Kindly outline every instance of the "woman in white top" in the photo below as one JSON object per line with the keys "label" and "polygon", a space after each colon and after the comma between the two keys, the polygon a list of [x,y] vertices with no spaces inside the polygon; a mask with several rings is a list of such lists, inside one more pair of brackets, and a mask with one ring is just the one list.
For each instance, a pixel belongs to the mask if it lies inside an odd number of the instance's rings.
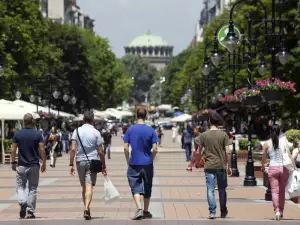
{"label": "woman in white top", "polygon": [[289,172],[287,168],[283,166],[283,153],[290,144],[287,139],[284,133],[281,132],[279,125],[274,124],[271,129],[271,136],[270,140],[266,141],[263,146],[262,166],[263,172],[266,161],[268,155],[270,159],[268,173],[269,182],[271,187],[272,198],[275,215],[275,220],[280,220],[283,216],[284,207],[285,201],[285,188],[287,184],[288,180]]}

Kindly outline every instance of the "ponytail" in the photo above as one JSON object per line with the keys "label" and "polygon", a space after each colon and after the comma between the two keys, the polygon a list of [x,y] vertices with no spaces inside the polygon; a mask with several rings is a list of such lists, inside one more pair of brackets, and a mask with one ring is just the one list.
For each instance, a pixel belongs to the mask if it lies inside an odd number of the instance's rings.
{"label": "ponytail", "polygon": [[271,129],[271,138],[274,150],[278,149],[279,145],[279,141],[280,129],[279,125],[275,124],[274,124]]}

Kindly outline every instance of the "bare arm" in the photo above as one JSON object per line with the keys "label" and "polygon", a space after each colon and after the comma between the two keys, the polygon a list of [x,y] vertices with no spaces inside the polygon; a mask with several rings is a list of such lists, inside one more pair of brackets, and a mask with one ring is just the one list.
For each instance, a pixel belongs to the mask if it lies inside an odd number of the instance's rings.
{"label": "bare arm", "polygon": [[231,168],[231,152],[228,145],[226,147],[225,145],[226,154],[227,164],[227,168]]}
{"label": "bare arm", "polygon": [[45,146],[43,142],[40,142],[39,145],[39,150],[42,162],[42,165],[46,165],[46,157]]}
{"label": "bare arm", "polygon": [[76,140],[72,140],[71,142],[70,153],[70,165],[73,165],[74,163],[75,156],[77,147],[77,143]]}
{"label": "bare arm", "polygon": [[264,144],[263,148],[262,161],[261,159],[262,169],[266,168],[265,167],[265,166],[267,158],[267,149],[268,149],[267,145]]}
{"label": "bare arm", "polygon": [[11,154],[12,162],[15,162],[16,157],[17,153],[17,144],[15,143],[12,144],[12,149]]}
{"label": "bare arm", "polygon": [[155,144],[152,144],[152,154],[153,162],[157,154],[158,150],[157,143],[153,143]]}
{"label": "bare arm", "polygon": [[102,169],[106,169],[105,155],[104,152],[102,144],[101,143],[98,147],[97,151],[98,151],[99,156],[102,163]]}
{"label": "bare arm", "polygon": [[126,143],[125,141],[124,146],[124,152],[127,163],[128,165],[129,161],[129,143]]}

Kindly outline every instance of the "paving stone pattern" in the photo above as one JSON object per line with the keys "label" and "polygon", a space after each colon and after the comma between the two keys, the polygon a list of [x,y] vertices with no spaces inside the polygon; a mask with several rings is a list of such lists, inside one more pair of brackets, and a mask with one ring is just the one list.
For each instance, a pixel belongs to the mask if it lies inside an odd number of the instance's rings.
{"label": "paving stone pattern", "polygon": [[[214,221],[205,220],[208,214],[208,207],[206,197],[205,177],[202,169],[187,173],[184,153],[177,147],[177,152],[169,152],[160,153],[155,162],[155,175],[153,193],[153,199],[150,209],[154,216],[153,220],[133,221],[129,220],[136,210],[131,195],[126,176],[126,166],[124,154],[116,152],[112,152],[112,160],[107,161],[108,175],[121,194],[122,198],[112,203],[105,203],[103,197],[103,178],[100,174],[94,190],[94,196],[91,208],[92,215],[95,219],[87,223],[92,225],[111,224],[173,224],[217,224],[273,224],[272,203],[263,201],[265,190],[261,187],[243,187],[243,177],[237,178],[229,178],[228,201],[229,217],[224,220],[218,218]],[[40,182],[36,215],[37,219],[33,221],[24,220],[20,222],[18,218],[19,209],[15,192],[15,173],[11,171],[9,165],[0,165],[0,225],[13,225],[17,224],[28,225],[40,224],[42,219],[43,225],[54,224],[82,224],[83,205],[81,199],[81,189],[77,176],[73,177],[69,175],[68,166],[68,155],[58,159],[56,168],[50,168],[48,163],[48,171],[40,176]],[[277,224],[299,224],[300,210],[295,204],[287,201],[285,212],[285,220]],[[116,146],[120,147],[121,141],[115,141]],[[218,199],[218,193],[215,198]]]}

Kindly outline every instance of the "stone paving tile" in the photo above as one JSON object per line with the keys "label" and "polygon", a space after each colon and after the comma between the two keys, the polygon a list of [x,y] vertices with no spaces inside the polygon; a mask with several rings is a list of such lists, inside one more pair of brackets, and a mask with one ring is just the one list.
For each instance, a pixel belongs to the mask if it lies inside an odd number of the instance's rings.
{"label": "stone paving tile", "polygon": [[[155,176],[153,192],[153,201],[150,207],[155,219],[168,219],[168,221],[162,220],[139,221],[137,222],[127,220],[135,213],[135,206],[132,200],[126,177],[126,166],[123,153],[113,154],[113,159],[107,162],[109,175],[112,181],[120,192],[123,198],[118,201],[112,203],[106,204],[103,199],[103,178],[100,174],[95,189],[95,193],[91,208],[92,214],[96,219],[87,223],[90,224],[168,224],[219,224],[220,219],[215,222],[204,220],[208,213],[208,207],[206,199],[205,177],[202,169],[189,172],[185,170],[187,164],[184,159],[183,151],[180,153],[160,153],[155,161]],[[43,220],[43,225],[53,224],[58,225],[75,224],[82,224],[82,218],[83,205],[81,199],[81,190],[77,176],[71,177],[68,172],[68,158],[65,156],[58,159],[57,167],[53,169],[49,167],[47,172],[41,176],[38,194],[37,212],[38,220]],[[264,198],[264,189],[257,187],[243,187],[243,177],[238,178],[228,178],[228,206],[230,211],[228,224],[242,224],[241,220],[254,220],[270,222],[273,213],[271,203],[259,202],[260,199]],[[19,207],[15,199],[15,173],[10,170],[8,165],[0,167],[0,217],[0,225],[6,225],[3,221],[17,221],[8,225],[20,224],[17,219]],[[300,219],[300,209],[291,204],[287,204],[285,217],[292,220],[286,220],[286,224],[293,224],[293,219]],[[27,221],[22,221],[22,225],[26,225]],[[35,221],[27,224],[35,225]],[[216,199],[218,198],[216,191]]]}

